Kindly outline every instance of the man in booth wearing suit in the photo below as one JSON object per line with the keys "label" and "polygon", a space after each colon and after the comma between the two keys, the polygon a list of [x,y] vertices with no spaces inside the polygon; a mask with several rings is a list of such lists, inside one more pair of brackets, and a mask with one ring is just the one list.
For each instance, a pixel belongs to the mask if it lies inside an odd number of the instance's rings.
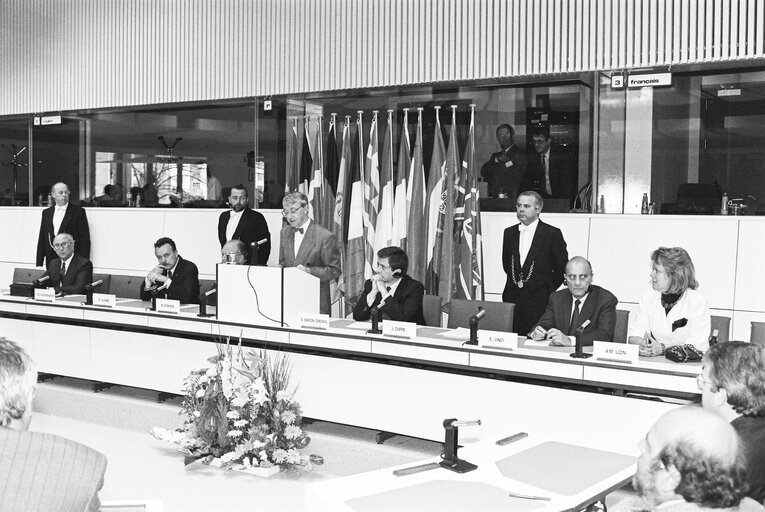
{"label": "man in booth wearing suit", "polygon": [[[271,238],[267,223],[262,214],[248,207],[248,193],[243,184],[232,186],[228,201],[230,207],[229,211],[221,213],[218,224],[218,236],[222,248],[228,240],[241,240],[248,248],[248,252],[253,257],[248,257],[247,264],[256,265],[267,265],[271,249]],[[266,240],[261,245],[257,245],[261,240]],[[252,260],[257,253],[257,262]]]}
{"label": "man in booth wearing suit", "polygon": [[523,335],[528,333],[545,311],[549,295],[558,288],[563,281],[564,270],[568,259],[566,244],[560,230],[541,221],[539,217],[543,207],[543,199],[537,192],[527,191],[519,195],[516,204],[517,218],[521,222],[504,230],[502,260],[507,279],[503,294],[503,301],[515,304],[514,312],[513,331]]}
{"label": "man in booth wearing suit", "polygon": [[538,127],[533,129],[531,133],[535,154],[529,157],[526,169],[520,184],[520,190],[532,190],[538,192],[543,198],[561,198],[572,199],[576,196],[577,188],[577,176],[575,172],[572,157],[561,148],[552,144],[549,129]]}
{"label": "man in booth wearing suit", "polygon": [[199,300],[199,283],[197,266],[193,262],[183,259],[178,253],[175,242],[171,238],[163,237],[155,242],[154,247],[158,265],[149,272],[141,285],[140,294],[141,300],[146,301],[151,300],[152,290],[156,291],[159,298],[178,300],[182,303],[198,304]]}
{"label": "man in booth wearing suit", "polygon": [[58,233],[69,233],[77,242],[76,253],[86,259],[90,259],[90,245],[91,247],[89,228],[86,212],[82,207],[69,202],[70,191],[67,185],[59,182],[52,186],[51,194],[56,204],[43,210],[38,240],[36,258],[36,266],[40,266],[57,257],[52,245],[53,240]]}
{"label": "man in booth wearing suit", "polygon": [[93,265],[89,260],[80,255],[75,253],[76,244],[72,236],[66,233],[60,233],[54,238],[52,246],[58,257],[47,262],[47,274],[50,278],[50,283],[44,283],[53,286],[57,294],[86,294],[86,286],[93,281]]}
{"label": "man in booth wearing suit", "polygon": [[[583,346],[592,345],[594,340],[612,342],[616,319],[617,298],[610,292],[601,287],[592,284],[593,274],[590,262],[581,256],[576,256],[567,263],[564,278],[568,288],[554,292],[550,295],[546,310],[531,333],[531,338],[535,340],[550,340],[550,346],[569,346],[574,344],[579,336]],[[581,332],[577,332],[586,321],[590,321]]]}
{"label": "man in booth wearing suit", "polygon": [[308,198],[301,192],[293,192],[284,196],[282,202],[284,208],[282,212],[288,223],[281,231],[280,238],[279,263],[282,267],[295,267],[320,279],[320,312],[326,314],[331,313],[330,288],[330,281],[338,278],[341,274],[341,258],[339,246],[335,235],[309,218]]}
{"label": "man in booth wearing suit", "polygon": [[496,136],[501,150],[492,154],[491,158],[481,167],[481,175],[488,184],[489,197],[513,198],[519,191],[519,184],[522,178],[524,170],[524,159],[523,151],[514,144],[515,130],[508,124],[502,124],[496,128]]}
{"label": "man in booth wearing suit", "polygon": [[399,247],[392,246],[378,250],[377,274],[365,282],[363,293],[356,305],[353,312],[353,319],[361,321],[370,320],[372,307],[378,307],[383,314],[383,319],[416,323],[420,325],[426,325],[423,313],[423,304],[424,286],[406,274],[408,267],[408,258],[405,252]]}
{"label": "man in booth wearing suit", "polygon": [[0,425],[0,509],[5,512],[48,511],[73,511],[96,512],[100,506],[98,493],[103,485],[107,461],[105,456],[89,447],[57,435],[29,431],[37,377],[37,372],[29,355],[18,344],[0,337]]}

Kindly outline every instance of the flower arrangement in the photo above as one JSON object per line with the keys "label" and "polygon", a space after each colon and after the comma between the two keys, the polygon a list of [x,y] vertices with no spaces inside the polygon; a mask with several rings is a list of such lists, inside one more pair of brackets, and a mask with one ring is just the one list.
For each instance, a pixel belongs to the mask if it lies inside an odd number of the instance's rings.
{"label": "flower arrangement", "polygon": [[228,337],[225,343],[217,343],[218,354],[208,359],[210,366],[192,371],[184,380],[184,399],[180,413],[186,416],[183,428],[173,431],[155,427],[151,432],[155,437],[179,445],[186,456],[186,464],[202,458],[208,463],[219,457],[219,465],[241,470],[256,468],[279,468],[296,471],[311,471],[313,464],[322,464],[322,458],[316,455],[306,456],[299,451],[309,445],[310,439],[301,428],[302,417],[299,404],[293,400],[294,391],[289,388],[291,369],[288,356],[283,354],[273,356],[265,352],[243,351],[240,340],[237,347],[232,346]]}

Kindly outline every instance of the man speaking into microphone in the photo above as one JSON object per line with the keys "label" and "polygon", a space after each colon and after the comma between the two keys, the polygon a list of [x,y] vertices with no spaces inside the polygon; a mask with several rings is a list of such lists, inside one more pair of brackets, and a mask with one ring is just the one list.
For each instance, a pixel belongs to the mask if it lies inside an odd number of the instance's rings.
{"label": "man speaking into microphone", "polygon": [[370,320],[372,309],[376,308],[383,313],[383,319],[416,323],[420,325],[426,325],[424,318],[422,305],[424,292],[424,286],[406,274],[408,267],[408,258],[405,252],[398,247],[393,246],[383,248],[378,251],[377,273],[370,279],[366,280],[363,292],[353,311],[353,318],[359,321]]}
{"label": "man speaking into microphone", "polygon": [[581,346],[592,345],[594,340],[612,342],[616,319],[617,298],[610,292],[601,287],[592,284],[593,274],[590,262],[581,256],[576,256],[566,263],[564,278],[567,288],[551,293],[546,310],[528,336],[537,341],[549,340],[551,346],[572,346],[576,341],[576,336],[581,336]]}
{"label": "man speaking into microphone", "polygon": [[178,300],[182,303],[198,303],[199,291],[198,268],[193,262],[183,259],[179,254],[175,243],[171,238],[163,237],[154,243],[155,253],[158,263],[147,275],[141,286],[140,296],[143,301],[151,300],[152,292],[157,292],[157,297],[162,298]]}

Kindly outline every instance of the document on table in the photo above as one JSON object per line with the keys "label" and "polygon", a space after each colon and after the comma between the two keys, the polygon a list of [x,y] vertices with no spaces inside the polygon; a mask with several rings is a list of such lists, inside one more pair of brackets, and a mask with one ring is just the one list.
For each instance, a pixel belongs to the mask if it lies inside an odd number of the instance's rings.
{"label": "document on table", "polygon": [[459,340],[468,340],[470,337],[470,331],[468,328],[458,327],[458,328],[445,332],[439,335],[445,338]]}
{"label": "document on table", "polygon": [[530,338],[526,338],[522,348],[529,348],[550,347],[550,340],[544,340],[536,341]]}
{"label": "document on table", "polygon": [[356,321],[344,327],[344,328],[348,329],[365,330],[365,331],[371,329],[371,322]]}

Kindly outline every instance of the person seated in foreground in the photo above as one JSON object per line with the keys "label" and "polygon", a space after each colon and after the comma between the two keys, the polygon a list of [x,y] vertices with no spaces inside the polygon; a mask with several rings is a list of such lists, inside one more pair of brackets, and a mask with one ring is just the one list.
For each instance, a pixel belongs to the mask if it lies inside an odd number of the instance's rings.
{"label": "person seated in foreground", "polygon": [[628,343],[640,345],[639,355],[649,357],[663,355],[666,346],[690,344],[703,351],[707,349],[711,326],[711,318],[705,297],[696,290],[699,285],[695,276],[695,268],[689,255],[684,249],[677,247],[660,247],[651,254],[652,265],[651,278],[652,290],[646,290],[642,296],[636,318],[631,324],[629,330]]}
{"label": "person seated in foreground", "polygon": [[178,252],[174,241],[167,237],[162,237],[155,242],[154,247],[158,265],[149,272],[141,286],[140,295],[142,300],[146,301],[151,300],[152,291],[157,291],[157,298],[162,298],[178,300],[182,303],[198,303],[199,289],[198,269],[194,263],[181,257]]}
{"label": "person seated in foreground", "polygon": [[637,470],[632,483],[638,496],[624,499],[611,507],[610,512],[643,511],[678,512],[705,511],[748,512],[764,511],[763,506],[746,496],[746,477],[737,434],[731,425],[718,416],[698,407],[683,407],[666,413],[658,420],[639,444],[640,455],[637,462]]}
{"label": "person seated in foreground", "polygon": [[765,348],[756,344],[738,341],[731,341],[714,345],[704,354],[702,372],[697,379],[698,386],[702,393],[702,408],[718,415],[731,424],[739,435],[741,447],[746,463],[746,470],[749,487],[748,496],[761,503],[765,501]]}
{"label": "person seated in foreground", "polygon": [[233,239],[226,242],[221,249],[221,264],[246,265],[249,259],[249,252],[245,243],[238,239]]}
{"label": "person seated in foreground", "polygon": [[[575,343],[578,335],[581,339],[582,345],[592,345],[594,340],[612,342],[615,328],[617,298],[610,292],[601,287],[592,284],[594,274],[590,262],[581,256],[575,256],[567,263],[564,276],[567,289],[556,291],[550,295],[546,311],[539,320],[529,336],[536,341],[550,340],[550,346],[569,346]],[[584,330],[580,327],[586,323]]]}
{"label": "person seated in foreground", "polygon": [[399,247],[391,246],[378,250],[377,273],[370,279],[366,280],[362,294],[353,311],[353,319],[361,321],[370,320],[372,308],[377,307],[383,314],[383,319],[416,323],[420,325],[426,325],[422,306],[424,291],[424,286],[406,274],[408,267],[408,258],[405,252]]}
{"label": "person seated in foreground", "polygon": [[37,379],[37,372],[29,355],[18,344],[0,337],[0,453],[0,508],[5,512],[39,511],[43,512],[76,511],[97,511],[100,506],[98,491],[102,488],[107,461],[104,455],[86,446],[56,435],[28,431],[32,413],[32,405]]}
{"label": "person seated in foreground", "polygon": [[54,239],[52,245],[57,257],[47,262],[47,271],[45,275],[49,276],[50,280],[44,284],[54,287],[56,294],[86,294],[85,286],[93,281],[93,265],[87,258],[75,253],[75,241],[71,235],[66,233],[60,233]]}

